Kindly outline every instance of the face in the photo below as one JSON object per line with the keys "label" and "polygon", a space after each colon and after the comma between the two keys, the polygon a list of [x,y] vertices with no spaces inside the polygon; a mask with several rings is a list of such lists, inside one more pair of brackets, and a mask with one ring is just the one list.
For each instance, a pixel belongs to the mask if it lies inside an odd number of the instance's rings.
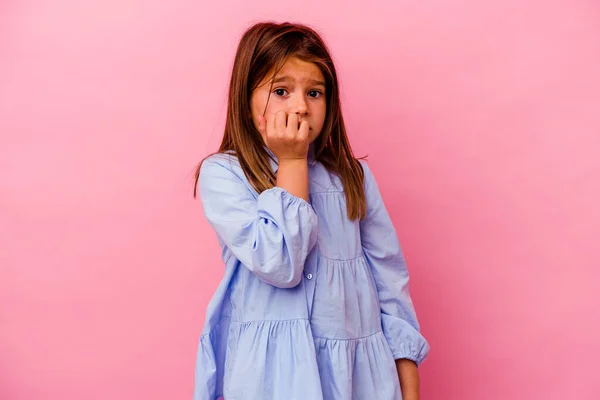
{"label": "face", "polygon": [[272,72],[267,76],[251,94],[251,112],[254,123],[258,130],[258,116],[263,115],[267,117],[282,110],[289,114],[294,113],[298,114],[300,122],[307,121],[310,127],[309,138],[311,143],[319,136],[324,124],[326,113],[325,79],[321,71],[315,64],[303,61],[297,58],[290,58],[276,75],[271,90],[271,82]]}

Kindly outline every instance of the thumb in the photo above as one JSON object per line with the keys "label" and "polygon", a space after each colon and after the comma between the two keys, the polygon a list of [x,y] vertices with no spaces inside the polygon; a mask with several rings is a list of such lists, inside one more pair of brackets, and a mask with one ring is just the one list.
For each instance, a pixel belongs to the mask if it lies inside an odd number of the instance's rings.
{"label": "thumb", "polygon": [[260,115],[257,117],[258,123],[258,128],[259,132],[263,139],[266,145],[266,119],[264,116]]}
{"label": "thumb", "polygon": [[263,135],[264,135],[266,123],[266,120],[264,116],[260,115],[257,117],[258,121],[258,126],[259,132]]}

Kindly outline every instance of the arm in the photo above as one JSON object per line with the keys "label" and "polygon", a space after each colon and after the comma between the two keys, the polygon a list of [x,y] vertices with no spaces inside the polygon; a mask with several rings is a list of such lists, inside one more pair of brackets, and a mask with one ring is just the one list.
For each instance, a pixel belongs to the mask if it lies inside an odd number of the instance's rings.
{"label": "arm", "polygon": [[306,158],[299,158],[297,159],[280,159],[277,174],[277,186],[287,190],[290,194],[308,201],[308,162]]}
{"label": "arm", "polygon": [[417,365],[414,361],[407,359],[396,359],[396,366],[398,373],[401,388],[403,400],[420,400],[420,379]]}
{"label": "arm", "polygon": [[264,191],[256,197],[243,180],[233,172],[231,164],[225,155],[218,155],[204,161],[200,172],[199,190],[205,215],[219,238],[231,251],[238,260],[265,282],[280,288],[292,288],[300,282],[306,257],[317,241],[317,217],[312,208],[305,200],[291,194],[279,186]]}
{"label": "arm", "polygon": [[404,256],[399,243],[396,232],[382,199],[376,181],[366,163],[362,162],[365,175],[365,190],[367,201],[367,215],[360,225],[363,250],[368,263],[371,267],[376,284],[382,315],[382,328],[391,349],[397,365],[401,383],[404,384],[403,393],[418,391],[418,377],[417,366],[423,362],[429,351],[429,345],[420,332],[420,328],[409,292],[409,276]]}

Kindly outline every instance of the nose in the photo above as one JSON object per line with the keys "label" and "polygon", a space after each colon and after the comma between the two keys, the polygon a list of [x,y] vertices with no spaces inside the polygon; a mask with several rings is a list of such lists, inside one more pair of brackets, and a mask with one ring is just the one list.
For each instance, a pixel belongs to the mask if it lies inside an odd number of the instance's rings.
{"label": "nose", "polygon": [[308,106],[306,100],[301,96],[294,97],[297,97],[293,100],[293,104],[291,106],[290,113],[294,113],[298,115],[299,116],[306,116],[308,113]]}

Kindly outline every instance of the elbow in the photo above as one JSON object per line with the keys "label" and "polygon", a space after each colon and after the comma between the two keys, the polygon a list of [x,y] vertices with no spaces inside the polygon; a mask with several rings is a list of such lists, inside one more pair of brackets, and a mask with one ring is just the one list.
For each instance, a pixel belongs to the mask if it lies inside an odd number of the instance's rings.
{"label": "elbow", "polygon": [[257,268],[254,268],[256,274],[265,282],[275,287],[285,289],[290,289],[299,285],[302,279],[302,272],[303,268],[298,267],[299,264],[297,265],[289,260],[284,261],[277,257],[273,259]]}
{"label": "elbow", "polygon": [[273,286],[284,289],[290,289],[295,287],[299,285],[303,276],[300,274],[294,274],[296,275],[289,275],[291,276],[287,279],[280,280],[273,283]]}
{"label": "elbow", "polygon": [[267,275],[264,280],[268,283],[278,288],[286,289],[290,289],[295,287],[299,285],[302,279],[302,271],[298,269],[288,265],[287,268],[282,268],[272,271],[272,273]]}

